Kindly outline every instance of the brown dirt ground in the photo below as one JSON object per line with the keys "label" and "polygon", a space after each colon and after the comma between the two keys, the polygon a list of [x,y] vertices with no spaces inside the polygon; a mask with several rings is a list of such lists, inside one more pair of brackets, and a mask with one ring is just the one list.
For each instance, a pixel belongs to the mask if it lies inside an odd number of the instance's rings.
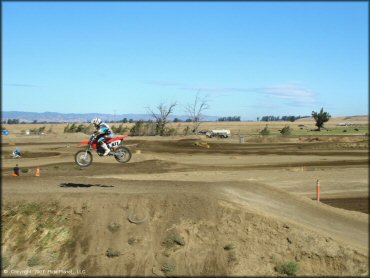
{"label": "brown dirt ground", "polygon": [[[203,137],[181,138],[165,138],[151,137],[129,138],[126,143],[133,152],[132,160],[126,164],[119,164],[111,157],[105,158],[94,155],[94,162],[90,167],[82,169],[73,164],[73,155],[78,150],[77,143],[87,137],[82,134],[69,134],[64,136],[44,136],[36,139],[28,137],[7,137],[2,143],[2,243],[4,275],[16,275],[27,269],[34,275],[67,274],[61,271],[72,271],[74,275],[140,275],[153,276],[184,275],[189,276],[224,275],[281,275],[276,271],[279,265],[290,262],[300,266],[296,275],[368,275],[368,215],[364,209],[368,203],[368,141],[361,137],[318,137],[318,141],[301,138],[278,140],[251,140],[239,145],[236,140],[207,139]],[[8,157],[16,145],[28,154],[17,161]],[[11,172],[16,162],[28,173],[22,172],[20,177],[12,177]],[[314,201],[317,178],[321,184],[321,202]],[[36,166],[41,168],[41,177],[35,177]],[[47,272],[36,273],[41,269]]]}

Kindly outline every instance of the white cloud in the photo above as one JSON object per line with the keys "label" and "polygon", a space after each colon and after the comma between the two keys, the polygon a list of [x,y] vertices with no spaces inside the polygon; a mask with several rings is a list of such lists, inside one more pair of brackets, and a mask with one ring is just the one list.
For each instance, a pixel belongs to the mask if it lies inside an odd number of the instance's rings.
{"label": "white cloud", "polygon": [[177,88],[175,89],[190,91],[199,91],[212,94],[213,93],[240,93],[240,92],[261,94],[266,96],[289,101],[289,104],[301,105],[299,106],[313,104],[315,101],[315,94],[310,90],[302,86],[293,84],[281,85],[269,86],[257,88],[248,88],[232,87],[214,86],[216,87],[199,85],[187,84],[179,82],[167,81],[147,81],[144,83],[159,86],[171,86]]}
{"label": "white cloud", "polygon": [[288,100],[291,102],[299,104],[311,104],[315,102],[315,94],[310,90],[306,88],[300,86],[294,85],[282,85],[278,86],[273,86],[255,89],[256,91],[265,95],[280,99]]}

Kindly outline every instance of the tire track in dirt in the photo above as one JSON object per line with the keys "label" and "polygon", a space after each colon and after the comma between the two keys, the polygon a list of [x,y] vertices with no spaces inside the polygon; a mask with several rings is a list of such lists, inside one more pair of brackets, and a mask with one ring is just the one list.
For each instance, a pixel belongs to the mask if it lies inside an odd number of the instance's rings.
{"label": "tire track in dirt", "polygon": [[[238,171],[252,169],[273,169],[297,167],[324,167],[328,168],[333,167],[360,166],[366,166],[370,163],[368,159],[356,160],[319,161],[283,163],[268,163],[253,165],[235,165],[231,166],[223,165],[192,165],[165,161],[165,160],[152,159],[136,162],[130,162],[124,165],[115,163],[93,163],[90,167],[84,168],[80,168],[71,162],[43,164],[43,175],[59,175],[67,173],[71,176],[81,175],[81,173],[88,175],[115,174],[125,173],[126,174],[158,173],[181,172],[185,172],[197,170],[199,171],[216,170]],[[1,169],[6,177],[13,168],[11,167],[5,167]],[[26,167],[32,169],[36,167]]]}
{"label": "tire track in dirt", "polygon": [[258,183],[240,185],[234,184],[230,186],[222,188],[222,191],[226,193],[226,197],[230,198],[238,203],[247,205],[263,214],[273,215],[279,219],[284,219],[302,225],[326,235],[334,237],[348,243],[353,244],[365,251],[368,250],[368,216],[364,214],[354,213],[349,212],[345,215],[337,212],[332,208],[321,203],[318,203],[307,199],[267,185]]}

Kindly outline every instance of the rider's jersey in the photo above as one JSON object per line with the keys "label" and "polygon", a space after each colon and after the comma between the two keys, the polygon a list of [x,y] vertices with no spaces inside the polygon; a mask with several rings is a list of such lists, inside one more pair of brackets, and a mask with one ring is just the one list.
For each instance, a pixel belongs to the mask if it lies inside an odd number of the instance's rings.
{"label": "rider's jersey", "polygon": [[102,134],[111,134],[113,133],[109,126],[105,123],[101,123],[99,126],[98,130],[97,131]]}

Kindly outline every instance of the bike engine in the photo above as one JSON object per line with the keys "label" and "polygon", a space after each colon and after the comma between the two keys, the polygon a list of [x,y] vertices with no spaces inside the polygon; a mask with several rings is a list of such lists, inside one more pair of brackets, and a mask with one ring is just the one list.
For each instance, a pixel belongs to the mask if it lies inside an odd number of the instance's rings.
{"label": "bike engine", "polygon": [[102,147],[98,147],[97,152],[97,153],[99,156],[103,156],[104,152],[105,152],[103,148]]}

